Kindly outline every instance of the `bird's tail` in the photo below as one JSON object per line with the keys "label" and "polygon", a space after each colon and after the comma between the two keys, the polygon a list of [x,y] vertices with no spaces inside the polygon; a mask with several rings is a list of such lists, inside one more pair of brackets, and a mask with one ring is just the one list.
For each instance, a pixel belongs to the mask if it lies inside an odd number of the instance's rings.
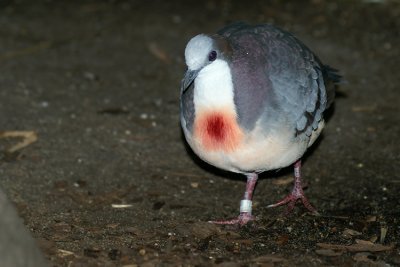
{"label": "bird's tail", "polygon": [[324,65],[324,71],[326,75],[326,77],[336,84],[340,84],[340,83],[344,82],[343,76],[339,74],[339,70],[336,69],[331,67],[328,65]]}
{"label": "bird's tail", "polygon": [[335,98],[337,86],[340,84],[343,84],[347,82],[343,79],[342,75],[340,75],[338,70],[327,65],[323,65],[323,74],[326,82],[325,83],[326,90],[327,94],[327,109],[332,104]]}

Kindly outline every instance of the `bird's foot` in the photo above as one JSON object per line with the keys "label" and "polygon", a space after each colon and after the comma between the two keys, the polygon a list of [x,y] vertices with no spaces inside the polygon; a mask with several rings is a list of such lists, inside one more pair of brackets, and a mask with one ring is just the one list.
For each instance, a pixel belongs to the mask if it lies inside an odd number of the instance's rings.
{"label": "bird's foot", "polygon": [[308,210],[314,214],[318,214],[317,210],[313,207],[305,196],[303,192],[302,191],[300,192],[293,192],[288,195],[280,201],[274,204],[269,205],[266,207],[271,208],[276,207],[284,205],[288,205],[285,215],[287,215],[291,213],[294,208],[295,205],[298,200],[302,200],[301,201],[307,210]]}
{"label": "bird's foot", "polygon": [[255,220],[254,216],[250,215],[252,214],[248,212],[241,212],[239,216],[237,218],[229,220],[213,221],[209,221],[209,223],[217,224],[222,225],[234,225],[243,226],[247,224],[249,222]]}
{"label": "bird's foot", "polygon": [[318,213],[316,209],[311,205],[306,197],[305,197],[302,185],[301,172],[300,174],[301,164],[301,160],[298,160],[294,165],[294,186],[292,192],[280,201],[274,204],[269,205],[266,207],[271,208],[284,205],[288,205],[286,212],[283,214],[287,215],[290,214],[298,200],[301,200],[304,206],[311,212],[316,215],[318,215]]}

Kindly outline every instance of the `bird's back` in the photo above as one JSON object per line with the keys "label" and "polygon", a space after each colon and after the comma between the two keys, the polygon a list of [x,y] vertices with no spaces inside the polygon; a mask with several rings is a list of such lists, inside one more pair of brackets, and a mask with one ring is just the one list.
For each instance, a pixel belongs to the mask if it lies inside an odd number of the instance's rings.
{"label": "bird's back", "polygon": [[318,58],[304,44],[291,34],[272,25],[267,24],[252,26],[242,23],[235,23],[220,30],[218,34],[227,39],[232,49],[231,66],[235,87],[235,105],[237,106],[239,123],[246,129],[251,130],[259,118],[263,119],[268,127],[275,123],[280,123],[284,120],[293,125],[296,134],[305,134],[309,136],[316,129],[324,111],[332,102],[334,98],[334,87],[325,85],[330,81],[337,82],[339,77],[334,70],[322,64]]}

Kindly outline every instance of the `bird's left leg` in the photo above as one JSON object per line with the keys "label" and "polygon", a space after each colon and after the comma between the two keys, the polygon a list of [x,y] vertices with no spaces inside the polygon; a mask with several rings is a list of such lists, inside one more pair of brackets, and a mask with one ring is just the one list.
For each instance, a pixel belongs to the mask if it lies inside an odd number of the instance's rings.
{"label": "bird's left leg", "polygon": [[275,207],[288,204],[288,208],[287,209],[286,214],[289,214],[293,209],[295,205],[298,200],[301,200],[303,204],[310,212],[314,213],[318,213],[316,209],[311,205],[306,197],[305,198],[304,192],[302,187],[301,170],[301,160],[298,160],[294,165],[294,185],[291,193],[285,197],[285,198],[278,202],[274,204],[269,205],[268,208]]}
{"label": "bird's left leg", "polygon": [[210,221],[210,223],[226,225],[238,225],[242,226],[246,224],[250,221],[254,220],[254,217],[252,215],[252,201],[253,193],[256,183],[257,183],[258,175],[257,173],[249,173],[251,174],[246,174],[247,178],[246,191],[245,189],[244,198],[241,200],[240,205],[240,213],[238,217],[234,219],[229,220],[215,221]]}

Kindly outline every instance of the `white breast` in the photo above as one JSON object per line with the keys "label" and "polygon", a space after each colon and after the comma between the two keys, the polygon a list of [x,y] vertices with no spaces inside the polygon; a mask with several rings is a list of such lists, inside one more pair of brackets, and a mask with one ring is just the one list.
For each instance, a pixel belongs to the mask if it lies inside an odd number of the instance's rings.
{"label": "white breast", "polygon": [[203,68],[199,73],[194,83],[194,105],[195,109],[211,109],[229,106],[234,110],[236,110],[234,104],[234,95],[231,72],[229,67],[227,63],[223,60],[217,59],[212,63]]}

